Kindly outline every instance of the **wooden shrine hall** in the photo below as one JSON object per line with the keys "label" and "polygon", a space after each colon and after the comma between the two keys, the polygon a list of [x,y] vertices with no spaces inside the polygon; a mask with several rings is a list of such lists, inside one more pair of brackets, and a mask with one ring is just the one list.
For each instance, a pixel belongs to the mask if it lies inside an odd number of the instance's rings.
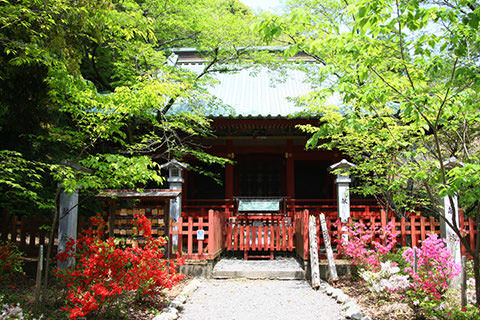
{"label": "wooden shrine hall", "polygon": [[[301,232],[300,217],[307,209],[311,212],[324,212],[337,220],[337,188],[334,175],[329,172],[329,167],[343,159],[342,155],[337,151],[305,150],[307,136],[296,126],[301,125],[314,125],[319,122],[290,100],[308,93],[311,89],[302,71],[292,69],[280,82],[270,70],[262,69],[254,75],[248,70],[241,70],[234,73],[218,73],[213,76],[219,82],[210,89],[210,93],[224,104],[225,108],[217,108],[209,113],[215,138],[203,139],[199,141],[208,153],[229,159],[233,162],[222,167],[210,166],[202,169],[215,173],[221,183],[191,170],[181,170],[181,184],[170,185],[169,189],[182,188],[181,215],[174,216],[170,228],[173,245],[178,247],[172,249],[191,259],[211,259],[224,250],[242,254],[247,259],[253,257],[273,259],[276,252],[293,252],[301,246],[303,251],[304,236]],[[178,67],[195,72],[201,72],[204,62],[193,49],[184,48],[177,51],[172,59]],[[364,212],[370,210],[380,212],[379,207],[366,200],[352,200],[352,211]],[[202,166],[186,158],[180,160],[186,166]],[[185,111],[189,107],[184,104],[175,106],[172,110]],[[220,226],[211,224],[214,219]]]}

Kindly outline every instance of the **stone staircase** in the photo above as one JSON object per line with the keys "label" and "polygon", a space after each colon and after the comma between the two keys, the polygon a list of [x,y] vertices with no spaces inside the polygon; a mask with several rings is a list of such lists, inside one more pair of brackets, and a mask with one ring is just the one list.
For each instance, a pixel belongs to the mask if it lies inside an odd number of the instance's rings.
{"label": "stone staircase", "polygon": [[280,257],[273,260],[246,260],[234,258],[223,258],[214,266],[212,274],[212,278],[217,279],[230,279],[241,278],[252,279],[291,280],[301,280],[305,279],[305,272],[300,264],[296,259],[289,257]]}

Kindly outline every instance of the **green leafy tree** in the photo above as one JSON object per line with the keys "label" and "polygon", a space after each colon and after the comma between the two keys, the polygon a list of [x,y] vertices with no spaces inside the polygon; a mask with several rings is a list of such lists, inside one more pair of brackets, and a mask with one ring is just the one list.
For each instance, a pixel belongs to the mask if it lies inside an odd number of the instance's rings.
{"label": "green leafy tree", "polygon": [[[223,163],[227,160],[209,155],[191,141],[194,137],[210,135],[209,121],[202,113],[203,102],[209,99],[205,89],[211,72],[225,69],[222,63],[239,61],[248,52],[237,48],[251,46],[256,40],[252,32],[245,32],[242,26],[253,19],[251,13],[236,0],[143,0],[73,1],[61,0],[27,0],[13,1],[1,0],[0,5],[0,149],[0,198],[2,207],[27,212],[42,208],[50,209],[54,218],[49,241],[51,245],[58,216],[58,200],[60,192],[73,192],[80,189],[84,194],[106,188],[133,188],[150,183],[159,184],[163,182],[158,165],[153,156],[158,159],[191,155],[207,163]],[[204,70],[196,74],[174,68],[168,60],[172,47],[191,46],[198,48],[206,61]],[[179,101],[190,104],[191,112],[173,113],[168,111]],[[47,257],[51,256],[52,246],[48,247]],[[48,280],[48,265],[45,274],[45,285]]]}
{"label": "green leafy tree", "polygon": [[[319,89],[303,98],[303,103],[322,115],[320,125],[303,127],[311,136],[307,147],[337,148],[350,157],[357,165],[353,172],[365,182],[358,191],[377,196],[385,207],[401,214],[419,208],[446,219],[440,200],[446,195],[454,208],[453,195],[459,195],[461,208],[468,214],[475,217],[476,225],[480,225],[480,190],[478,182],[480,178],[479,144],[480,122],[479,90],[480,83],[478,59],[480,54],[478,24],[480,17],[480,4],[476,1],[390,1],[327,1],[291,1],[289,13],[284,16],[266,15],[256,27],[266,40],[281,42],[288,46],[287,55],[302,51],[314,58],[320,67],[309,75]],[[456,221],[446,222],[460,238],[468,253],[473,256],[477,298],[480,304],[480,236],[472,247]],[[449,170],[444,163],[453,156],[465,165]],[[326,103],[333,95],[339,103]]]}

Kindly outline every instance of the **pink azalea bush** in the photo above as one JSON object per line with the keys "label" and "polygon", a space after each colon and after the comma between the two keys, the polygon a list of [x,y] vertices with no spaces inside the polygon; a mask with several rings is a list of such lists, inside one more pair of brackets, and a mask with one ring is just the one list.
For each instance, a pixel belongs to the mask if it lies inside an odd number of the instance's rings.
{"label": "pink azalea bush", "polygon": [[[388,258],[392,256],[392,252],[396,246],[398,233],[392,223],[382,227],[378,226],[370,227],[362,223],[355,223],[345,227],[348,239],[340,237],[339,241],[338,252],[352,259],[352,263],[360,268],[360,275],[365,281],[370,291],[385,296],[391,294],[408,302],[417,315],[442,312],[446,307],[443,299],[451,281],[460,273],[461,267],[454,261],[451,253],[446,246],[444,239],[440,239],[437,234],[429,234],[416,251],[417,259],[417,271],[414,270],[414,250],[410,248],[406,249],[402,255],[396,258],[399,264],[408,266],[401,270],[396,262],[392,263]],[[338,221],[337,228],[342,226]]]}
{"label": "pink azalea bush", "polygon": [[[347,230],[348,239],[341,237],[338,241],[338,252],[352,259],[352,263],[357,266],[370,270],[377,271],[380,267],[381,262],[385,262],[387,253],[390,253],[395,248],[397,241],[396,239],[399,233],[395,229],[394,223],[390,223],[384,226],[374,226],[373,228],[360,222],[358,222],[346,226]],[[337,220],[337,226],[340,226],[340,222]]]}
{"label": "pink azalea bush", "polygon": [[405,251],[403,255],[404,259],[410,264],[410,267],[405,268],[404,272],[410,276],[412,280],[412,289],[414,294],[422,298],[427,296],[434,299],[440,299],[449,287],[449,283],[460,273],[461,267],[455,262],[451,253],[445,244],[445,240],[440,238],[435,234],[428,234],[426,238],[422,243],[421,247],[417,249],[417,273],[414,269],[414,251],[411,247]]}

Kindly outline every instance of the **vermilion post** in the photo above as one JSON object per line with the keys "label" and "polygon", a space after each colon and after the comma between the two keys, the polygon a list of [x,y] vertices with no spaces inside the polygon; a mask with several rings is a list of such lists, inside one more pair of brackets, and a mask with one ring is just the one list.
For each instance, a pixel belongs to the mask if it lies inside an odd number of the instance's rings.
{"label": "vermilion post", "polygon": [[309,212],[306,208],[303,213],[303,225],[304,231],[303,229],[304,241],[304,260],[309,258],[309,250],[308,231],[308,222]]}
{"label": "vermilion post", "polygon": [[386,226],[387,222],[387,216],[385,210],[381,209],[381,226],[384,227]]}
{"label": "vermilion post", "polygon": [[208,212],[208,218],[209,216],[208,225],[208,253],[209,255],[213,255],[215,250],[215,228],[214,211],[215,210],[211,209]]}

